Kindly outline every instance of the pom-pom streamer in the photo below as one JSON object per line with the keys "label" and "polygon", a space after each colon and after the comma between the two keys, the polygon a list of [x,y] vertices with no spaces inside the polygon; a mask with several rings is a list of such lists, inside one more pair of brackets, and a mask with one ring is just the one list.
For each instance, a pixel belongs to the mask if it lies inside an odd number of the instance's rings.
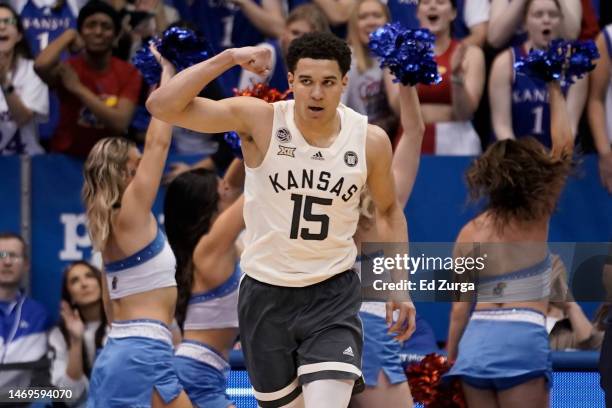
{"label": "pom-pom streamer", "polygon": [[369,48],[380,60],[381,68],[388,67],[395,76],[398,81],[405,85],[414,85],[418,83],[429,84],[438,84],[441,80],[441,76],[439,75],[433,52],[434,36],[426,29],[411,30],[402,28],[398,23],[387,24],[370,34]]}
{"label": "pom-pom streamer", "polygon": [[427,408],[466,408],[467,406],[461,387],[459,380],[453,380],[450,382],[442,382],[442,376],[450,369],[451,365],[444,356],[432,353],[427,355],[418,363],[413,364],[407,367],[406,372],[410,388],[414,401],[421,403]]}
{"label": "pom-pom streamer", "polygon": [[558,39],[552,41],[547,50],[531,50],[527,56],[522,58],[514,64],[516,71],[534,78],[547,82],[556,80],[561,82],[562,86],[569,86],[577,79],[582,78],[585,74],[594,69],[595,65],[593,61],[599,57],[598,51],[593,41],[566,41]]}
{"label": "pom-pom streamer", "polygon": [[[171,27],[164,32],[161,39],[152,40],[162,56],[172,63],[176,67],[177,72],[205,60],[211,55],[208,44],[205,39],[192,30],[178,27]],[[132,60],[137,69],[141,72],[147,83],[151,85],[159,83],[161,74],[161,68],[159,63],[149,48],[149,43],[137,51]]]}

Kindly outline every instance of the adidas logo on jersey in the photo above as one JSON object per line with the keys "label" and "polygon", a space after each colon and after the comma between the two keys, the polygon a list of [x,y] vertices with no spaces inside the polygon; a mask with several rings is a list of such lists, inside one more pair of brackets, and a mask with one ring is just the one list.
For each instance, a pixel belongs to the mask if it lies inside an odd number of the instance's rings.
{"label": "adidas logo on jersey", "polygon": [[319,160],[324,160],[324,158],[321,152],[319,151],[310,157],[312,158],[310,159]]}
{"label": "adidas logo on jersey", "polygon": [[352,347],[349,346],[349,347],[344,350],[343,355],[347,355],[353,357],[354,357],[354,353],[353,352]]}

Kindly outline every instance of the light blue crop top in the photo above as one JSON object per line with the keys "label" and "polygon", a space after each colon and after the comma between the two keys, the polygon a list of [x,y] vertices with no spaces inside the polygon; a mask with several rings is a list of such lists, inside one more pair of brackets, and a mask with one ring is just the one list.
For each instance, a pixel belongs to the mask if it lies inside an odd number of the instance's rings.
{"label": "light blue crop top", "polygon": [[132,255],[120,260],[104,264],[109,294],[111,299],[119,299],[134,294],[141,293],[160,288],[176,286],[175,274],[176,266],[176,259],[160,227],[154,240],[145,247]]}
{"label": "light blue crop top", "polygon": [[192,294],[188,304],[185,321],[183,326],[185,330],[198,330],[213,329],[238,328],[238,315],[237,311],[239,286],[241,271],[237,263],[233,274],[221,285],[211,290]]}

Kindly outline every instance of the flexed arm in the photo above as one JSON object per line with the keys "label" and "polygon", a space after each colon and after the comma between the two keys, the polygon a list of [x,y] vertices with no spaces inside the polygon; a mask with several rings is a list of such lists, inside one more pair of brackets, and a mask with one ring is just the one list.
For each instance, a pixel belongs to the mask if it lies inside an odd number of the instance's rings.
{"label": "flexed arm", "polygon": [[[220,133],[233,130],[239,133],[253,135],[253,117],[261,117],[262,111],[268,109],[268,104],[255,98],[245,97],[239,97],[229,98],[217,101],[197,96],[202,89],[213,80],[235,65],[240,65],[244,68],[263,75],[269,70],[270,50],[262,47],[245,47],[236,49],[229,49],[209,59],[184,70],[173,77],[169,82],[152,93],[147,100],[146,106],[153,116],[166,122],[186,128],[206,133]],[[161,59],[161,64],[169,64],[165,59]]]}

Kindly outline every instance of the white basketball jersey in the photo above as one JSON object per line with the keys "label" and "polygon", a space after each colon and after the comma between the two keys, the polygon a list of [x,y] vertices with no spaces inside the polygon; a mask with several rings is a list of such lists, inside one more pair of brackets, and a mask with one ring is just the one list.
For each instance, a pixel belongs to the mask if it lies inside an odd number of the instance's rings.
{"label": "white basketball jersey", "polygon": [[245,249],[241,258],[241,267],[246,274],[259,281],[279,286],[300,287],[315,284],[351,268],[358,252],[353,240],[359,218],[360,193],[367,180],[366,153],[367,117],[359,114],[343,105],[338,106],[342,129],[330,147],[324,148],[309,145],[296,127],[294,120],[294,100],[274,103],[274,117],[272,133],[269,146],[261,165],[255,168],[246,167],[244,216],[246,225]]}

